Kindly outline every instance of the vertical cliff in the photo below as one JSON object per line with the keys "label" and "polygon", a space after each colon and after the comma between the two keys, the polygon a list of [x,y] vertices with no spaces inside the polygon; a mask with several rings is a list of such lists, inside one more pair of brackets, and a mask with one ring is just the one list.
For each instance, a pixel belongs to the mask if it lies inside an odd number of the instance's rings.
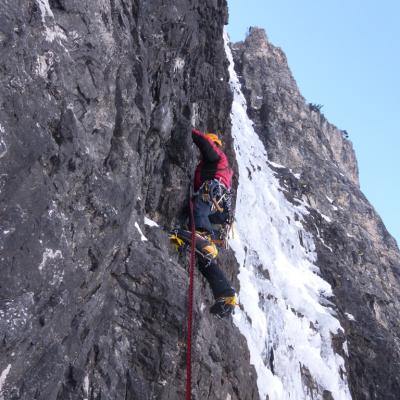
{"label": "vertical cliff", "polygon": [[[1,230],[0,327],[0,399],[175,399],[183,397],[185,369],[185,329],[187,276],[185,259],[179,259],[168,242],[166,230],[184,219],[192,171],[197,157],[190,138],[191,122],[201,129],[222,130],[229,148],[231,96],[222,33],[227,17],[227,2],[220,0],[163,2],[135,0],[85,1],[46,0],[12,1],[4,0],[0,17],[0,99]],[[255,376],[244,339],[232,325],[212,319],[207,310],[212,298],[207,287],[199,277],[196,289],[193,393],[198,398],[257,399]],[[144,225],[145,214],[158,222],[160,228]]]}
{"label": "vertical cliff", "polygon": [[222,31],[228,16],[226,0],[151,0],[68,1],[64,0],[3,0],[0,24],[0,400],[63,399],[183,399],[185,371],[187,260],[169,244],[167,233],[172,226],[186,222],[189,187],[197,154],[190,137],[191,126],[219,132],[236,173],[238,235],[229,242],[234,250],[221,251],[220,262],[241,295],[241,304],[232,321],[219,321],[207,312],[213,298],[204,279],[196,273],[193,370],[193,399],[228,400],[287,399],[348,399],[349,387],[354,399],[397,399],[400,391],[399,249],[358,187],[357,163],[350,143],[337,128],[328,123],[317,107],[305,103],[288,68],[284,54],[268,42],[263,31],[254,28],[245,42],[233,45],[233,54],[242,89],[237,80]]}
{"label": "vertical cliff", "polygon": [[321,275],[332,286],[334,295],[331,299],[345,333],[337,342],[347,341],[348,354],[339,351],[346,359],[350,387],[354,399],[397,399],[400,393],[399,369],[400,351],[399,301],[400,287],[400,254],[395,241],[386,230],[380,218],[359,189],[356,159],[351,144],[344,133],[328,122],[317,107],[306,103],[300,93],[288,67],[284,52],[269,43],[263,30],[252,28],[244,42],[236,43],[233,48],[236,70],[240,78],[248,106],[248,114],[254,123],[254,127],[265,146],[272,166],[280,180],[286,197],[295,204],[305,204],[310,213],[303,223],[316,240],[317,262]]}

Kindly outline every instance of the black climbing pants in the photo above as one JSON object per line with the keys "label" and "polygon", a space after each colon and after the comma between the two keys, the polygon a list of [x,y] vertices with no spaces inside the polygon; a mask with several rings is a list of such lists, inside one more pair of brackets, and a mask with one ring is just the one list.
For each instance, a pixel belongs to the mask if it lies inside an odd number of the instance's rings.
{"label": "black climbing pants", "polygon": [[213,293],[214,298],[218,298],[222,296],[232,296],[235,294],[235,290],[231,287],[225,275],[218,265],[217,260],[210,261],[199,258],[198,262],[198,266],[200,271],[207,280]]}
{"label": "black climbing pants", "polygon": [[201,230],[209,232],[211,235],[212,239],[217,239],[216,234],[212,228],[212,224],[222,224],[226,222],[228,218],[228,214],[225,210],[224,212],[212,211],[212,206],[210,202],[204,202],[201,195],[197,195],[194,199],[194,217],[196,230]]}

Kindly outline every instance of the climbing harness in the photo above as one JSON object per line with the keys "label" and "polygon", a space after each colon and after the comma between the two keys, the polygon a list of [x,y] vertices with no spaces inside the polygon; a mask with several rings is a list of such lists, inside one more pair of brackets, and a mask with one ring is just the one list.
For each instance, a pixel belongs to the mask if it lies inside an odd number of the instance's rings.
{"label": "climbing harness", "polygon": [[204,182],[199,189],[194,195],[200,195],[203,201],[211,204],[211,209],[213,213],[217,211],[222,213],[224,211],[224,207],[220,204],[224,204],[228,199],[230,192],[218,179],[209,180]]}

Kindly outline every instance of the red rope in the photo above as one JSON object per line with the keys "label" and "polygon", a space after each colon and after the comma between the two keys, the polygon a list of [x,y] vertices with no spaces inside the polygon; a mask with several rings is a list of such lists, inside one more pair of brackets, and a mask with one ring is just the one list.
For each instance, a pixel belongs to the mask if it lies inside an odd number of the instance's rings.
{"label": "red rope", "polygon": [[194,221],[193,200],[191,195],[190,198],[190,209],[191,231],[191,248],[190,257],[189,278],[188,301],[188,316],[187,335],[186,372],[186,400],[191,400],[191,360],[192,338],[192,330],[193,308],[193,297],[194,279],[195,257],[195,248],[196,244],[195,227]]}

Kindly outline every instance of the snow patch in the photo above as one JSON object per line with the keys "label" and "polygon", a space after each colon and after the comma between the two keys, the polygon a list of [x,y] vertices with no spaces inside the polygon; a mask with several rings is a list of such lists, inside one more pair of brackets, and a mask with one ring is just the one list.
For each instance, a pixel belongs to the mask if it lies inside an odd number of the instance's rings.
{"label": "snow patch", "polygon": [[345,313],[346,317],[351,321],[356,321],[355,317],[351,314],[349,313]]}
{"label": "snow patch", "polygon": [[347,357],[349,357],[349,354],[348,345],[347,341],[344,341],[343,346],[343,350]]}
{"label": "snow patch", "polygon": [[[57,204],[53,199],[51,202],[51,206],[49,208],[48,213],[49,217],[53,217],[53,216],[56,212],[58,208]],[[61,216],[64,216],[62,215],[64,214],[60,213]]]}
{"label": "snow patch", "polygon": [[6,154],[8,150],[7,151],[7,146],[3,138],[0,138],[0,159]]}
{"label": "snow patch", "polygon": [[41,76],[42,78],[46,78],[47,77],[48,67],[46,60],[46,56],[42,56],[44,55],[37,57],[35,68],[34,70],[35,74]]}
{"label": "snow patch", "polygon": [[42,21],[45,25],[45,21],[46,17],[49,17],[54,18],[54,15],[50,7],[48,0],[37,0],[41,14]]}
{"label": "snow patch", "polygon": [[[44,26],[45,30],[45,41],[52,42],[56,39],[68,40],[63,30],[58,26],[54,24],[54,15],[49,4],[49,0],[36,0],[38,4],[40,9],[42,22]],[[49,23],[54,26],[49,27],[46,23],[46,18],[50,18],[53,20]],[[68,53],[68,51],[63,45],[60,40],[60,44]]]}
{"label": "snow patch", "polygon": [[[52,42],[56,39],[67,40],[67,37],[62,29],[58,26],[54,26],[51,28],[46,27],[46,41],[51,42]],[[66,51],[67,49],[63,46]]]}
{"label": "snow patch", "polygon": [[330,218],[322,213],[318,210],[316,210],[321,216],[323,219],[329,223],[333,222],[332,221],[331,218]]}
{"label": "snow patch", "polygon": [[175,60],[174,65],[174,73],[176,73],[180,71],[184,68],[185,64],[185,60],[179,57],[178,56]]}
{"label": "snow patch", "polygon": [[197,103],[192,103],[192,109],[191,124],[194,128],[197,124],[197,123],[199,115],[199,108]]}
{"label": "snow patch", "polygon": [[319,238],[321,242],[324,246],[325,247],[333,253],[333,249],[325,243],[325,242],[322,237],[319,236]]}
{"label": "snow patch", "polygon": [[58,258],[62,258],[62,252],[59,250],[54,251],[53,249],[46,248],[43,254],[41,263],[40,264],[38,268],[39,268],[39,271],[42,271],[48,260]]}
{"label": "snow patch", "polygon": [[276,168],[277,168],[281,169],[286,168],[286,167],[280,164],[273,162],[269,160],[267,160],[267,163],[272,166]]}
{"label": "snow patch", "polygon": [[[277,168],[285,168],[268,160],[265,148],[253,128],[253,124],[248,117],[246,102],[234,69],[232,56],[225,33],[226,53],[229,61],[230,83],[234,98],[231,111],[232,131],[240,178],[237,191],[236,220],[237,231],[234,239],[229,241],[239,264],[240,302],[243,308],[236,310],[233,320],[247,340],[251,361],[256,369],[259,394],[261,399],[278,400],[320,398],[323,390],[329,390],[336,400],[347,400],[351,398],[347,383],[343,358],[334,353],[331,336],[342,329],[332,309],[323,305],[332,294],[332,287],[319,276],[314,238],[303,227],[301,222],[308,211],[303,204],[294,205],[286,200],[275,174],[267,165]],[[307,368],[316,384],[315,390],[304,387],[301,367]],[[250,166],[254,164],[266,166],[255,171]],[[251,180],[247,173],[248,169],[253,170]],[[296,222],[288,224],[287,217]]]}
{"label": "snow patch", "polygon": [[144,235],[139,226],[137,222],[135,222],[135,226],[141,236],[141,241],[148,241],[148,240]]}
{"label": "snow patch", "polygon": [[83,384],[85,394],[86,396],[84,400],[88,400],[89,394],[89,377],[87,374],[84,379],[84,386]]}
{"label": "snow patch", "polygon": [[153,221],[147,217],[145,215],[144,220],[144,224],[149,226],[152,227],[159,227],[159,225],[154,221]]}
{"label": "snow patch", "polygon": [[0,124],[0,131],[1,133],[5,133],[5,131],[4,127]]}
{"label": "snow patch", "polygon": [[334,200],[330,198],[330,197],[326,195],[327,196],[325,196],[331,205],[332,209],[335,211],[339,210],[338,209],[338,207],[337,207],[333,204]]}
{"label": "snow patch", "polygon": [[11,364],[9,364],[5,370],[4,369],[0,376],[0,400],[4,400],[3,387],[5,383],[7,377],[9,373],[11,368]]}

